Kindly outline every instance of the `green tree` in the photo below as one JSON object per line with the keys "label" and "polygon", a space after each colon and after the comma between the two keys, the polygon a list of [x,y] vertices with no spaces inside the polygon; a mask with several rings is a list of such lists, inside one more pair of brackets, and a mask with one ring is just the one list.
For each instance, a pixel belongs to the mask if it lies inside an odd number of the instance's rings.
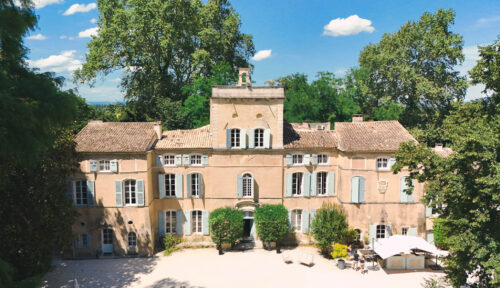
{"label": "green tree", "polygon": [[[75,72],[75,81],[92,83],[100,73],[106,75],[115,70],[123,70],[122,85],[126,93],[124,99],[136,101],[137,115],[160,120],[166,114],[156,110],[156,105],[162,99],[168,98],[172,102],[184,102],[185,96],[181,90],[186,85],[190,85],[195,78],[202,76],[209,77],[214,65],[225,61],[235,72],[237,67],[247,67],[249,58],[255,51],[251,36],[240,32],[241,20],[227,0],[209,0],[206,4],[199,0],[98,0],[99,18],[98,22],[99,34],[91,40],[85,62],[81,69]],[[176,105],[163,108],[175,109]]]}
{"label": "green tree", "polygon": [[284,239],[288,233],[289,225],[288,212],[284,206],[280,204],[272,205],[274,204],[264,204],[260,207],[257,207],[255,211],[255,221],[258,237],[264,242],[278,242]]}
{"label": "green tree", "polygon": [[472,84],[480,84],[480,83],[485,85],[485,93],[493,93],[492,98],[498,97],[498,94],[500,90],[500,35],[498,35],[496,41],[490,45],[484,46],[480,46],[479,49],[480,58],[475,66],[469,73],[472,79]]}
{"label": "green tree", "polygon": [[229,243],[234,244],[243,238],[244,223],[243,214],[241,211],[234,208],[228,207],[214,209],[210,214],[209,222],[212,240],[216,243]]}

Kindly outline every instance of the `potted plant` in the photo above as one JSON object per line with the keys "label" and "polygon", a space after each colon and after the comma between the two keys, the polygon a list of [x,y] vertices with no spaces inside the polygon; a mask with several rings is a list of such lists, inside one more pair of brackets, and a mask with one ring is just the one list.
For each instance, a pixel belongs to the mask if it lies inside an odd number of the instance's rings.
{"label": "potted plant", "polygon": [[339,268],[340,269],[344,269],[345,267],[345,260],[348,260],[347,245],[342,244],[338,243],[336,243],[332,246],[333,250],[331,253],[332,258],[336,259],[337,257],[337,265]]}

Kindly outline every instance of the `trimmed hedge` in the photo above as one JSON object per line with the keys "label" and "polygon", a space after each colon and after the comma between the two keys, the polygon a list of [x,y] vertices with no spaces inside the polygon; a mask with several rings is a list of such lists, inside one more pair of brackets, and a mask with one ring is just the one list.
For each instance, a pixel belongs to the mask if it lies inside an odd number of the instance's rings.
{"label": "trimmed hedge", "polygon": [[239,210],[229,207],[225,207],[223,208],[219,208],[214,210],[210,213],[209,220],[211,235],[212,240],[216,243],[229,243],[234,244],[238,241],[242,239],[243,235],[244,224],[243,217],[243,213]]}
{"label": "trimmed hedge", "polygon": [[264,204],[260,207],[257,207],[255,213],[255,220],[258,237],[265,242],[279,242],[287,236],[289,227],[288,212],[284,206],[280,204],[273,205],[271,204]]}

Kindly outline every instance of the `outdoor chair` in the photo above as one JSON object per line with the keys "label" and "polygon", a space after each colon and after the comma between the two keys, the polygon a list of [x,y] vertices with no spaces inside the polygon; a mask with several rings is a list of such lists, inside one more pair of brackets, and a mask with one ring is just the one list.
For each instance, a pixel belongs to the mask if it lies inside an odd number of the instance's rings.
{"label": "outdoor chair", "polygon": [[310,254],[306,253],[302,253],[300,254],[299,263],[300,263],[310,267],[314,264],[313,260],[313,256]]}
{"label": "outdoor chair", "polygon": [[291,253],[287,251],[283,253],[282,252],[282,257],[283,261],[287,264],[293,263],[292,258],[290,254]]}

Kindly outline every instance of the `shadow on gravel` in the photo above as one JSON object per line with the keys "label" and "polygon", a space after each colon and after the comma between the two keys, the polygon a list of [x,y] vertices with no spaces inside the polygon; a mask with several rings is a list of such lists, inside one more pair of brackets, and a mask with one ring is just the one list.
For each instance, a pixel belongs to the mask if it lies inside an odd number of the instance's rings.
{"label": "shadow on gravel", "polygon": [[188,283],[190,282],[180,282],[176,280],[168,278],[167,278],[159,281],[150,286],[147,287],[150,288],[204,288],[201,286],[192,286]]}

